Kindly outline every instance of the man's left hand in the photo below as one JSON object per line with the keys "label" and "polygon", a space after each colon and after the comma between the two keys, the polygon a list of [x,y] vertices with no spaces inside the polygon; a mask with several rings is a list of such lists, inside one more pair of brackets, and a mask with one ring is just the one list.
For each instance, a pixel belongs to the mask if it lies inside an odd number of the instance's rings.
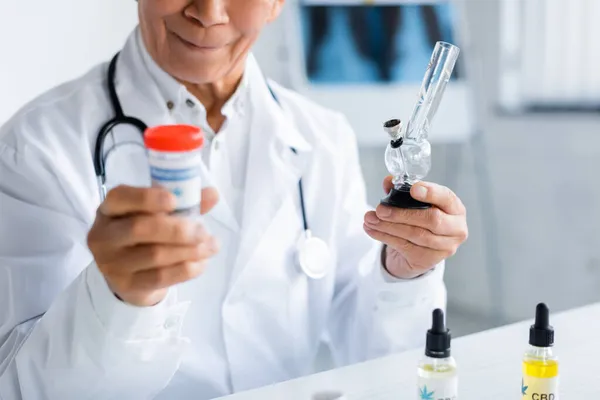
{"label": "man's left hand", "polygon": [[[432,183],[424,182],[417,182],[411,189],[411,196],[417,200],[431,204],[432,208],[424,209],[404,209],[379,205],[376,210],[366,213],[364,220],[364,229],[369,236],[387,245],[384,256],[384,266],[391,275],[403,279],[411,279],[427,272],[432,269],[443,260],[454,255],[459,247],[468,238],[468,231],[466,217],[466,210],[460,199],[449,188]],[[384,181],[384,188],[387,193],[392,188],[391,177],[387,177]]]}

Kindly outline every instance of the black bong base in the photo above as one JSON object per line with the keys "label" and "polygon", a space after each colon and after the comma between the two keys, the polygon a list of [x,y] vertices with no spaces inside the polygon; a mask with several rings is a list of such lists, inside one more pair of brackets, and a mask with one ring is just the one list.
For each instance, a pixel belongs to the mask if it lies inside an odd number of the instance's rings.
{"label": "black bong base", "polygon": [[413,198],[410,194],[410,190],[412,185],[404,183],[399,189],[392,188],[388,195],[381,200],[381,204],[393,207],[409,209],[426,209],[431,207],[431,204],[419,201]]}

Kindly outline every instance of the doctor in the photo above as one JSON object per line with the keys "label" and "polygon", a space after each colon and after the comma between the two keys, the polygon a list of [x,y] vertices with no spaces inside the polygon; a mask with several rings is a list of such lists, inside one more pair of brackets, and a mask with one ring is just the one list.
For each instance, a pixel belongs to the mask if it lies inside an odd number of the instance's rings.
{"label": "doctor", "polygon": [[[108,64],[99,65],[83,76],[54,89],[22,108],[0,131],[0,399],[207,399],[309,374],[320,342],[329,341],[337,365],[344,365],[421,345],[433,307],[444,307],[443,260],[453,254],[468,235],[464,205],[449,189],[428,182],[414,186],[412,195],[435,205],[431,210],[405,211],[381,207],[369,212],[354,136],[345,118],[265,79],[249,51],[264,25],[277,17],[285,0],[139,0],[140,25],[129,37],[116,62],[115,88],[124,113],[152,125],[180,123],[200,126],[208,137],[204,152],[204,180],[212,183],[204,191],[202,226],[170,215],[175,200],[167,192],[150,186],[149,173],[140,133],[131,127],[116,127],[104,145],[108,197],[102,202],[98,192],[93,156],[99,128],[116,115],[108,90]],[[329,248],[325,275],[319,279],[308,277],[296,262],[297,243],[305,224]]]}

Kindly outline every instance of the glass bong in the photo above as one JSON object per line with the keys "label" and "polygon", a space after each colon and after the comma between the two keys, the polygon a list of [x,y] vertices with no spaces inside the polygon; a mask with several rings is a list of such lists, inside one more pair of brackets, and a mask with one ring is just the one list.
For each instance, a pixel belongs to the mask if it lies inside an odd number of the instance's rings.
{"label": "glass bong", "polygon": [[386,167],[392,176],[393,187],[389,194],[381,200],[381,204],[402,208],[422,209],[432,207],[427,203],[421,202],[411,197],[410,192],[412,185],[422,179],[429,173],[431,166],[431,146],[428,140],[428,134],[430,130],[432,121],[436,113],[453,70],[460,51],[458,47],[445,42],[437,42],[428,65],[411,118],[406,126],[398,119],[392,119],[384,123],[384,129],[389,135],[391,139],[386,149],[385,158]]}

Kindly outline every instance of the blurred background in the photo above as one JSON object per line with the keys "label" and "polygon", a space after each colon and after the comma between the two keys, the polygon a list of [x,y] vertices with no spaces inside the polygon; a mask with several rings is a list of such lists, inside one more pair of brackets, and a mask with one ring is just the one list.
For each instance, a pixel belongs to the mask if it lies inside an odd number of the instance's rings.
{"label": "blurred background", "polygon": [[[381,182],[387,172],[382,159],[387,141],[381,123],[390,118],[409,119],[435,41],[449,41],[461,47],[461,56],[431,130],[433,169],[428,179],[451,187],[467,206],[471,238],[447,264],[446,280],[449,297],[449,323],[456,337],[531,317],[536,303],[545,300],[554,312],[600,301],[600,187],[595,179],[600,166],[600,33],[600,0],[575,0],[335,1],[288,0],[283,16],[269,27],[255,48],[255,54],[268,76],[324,105],[346,113],[357,135],[370,203],[376,205],[382,195]],[[32,97],[63,81],[79,76],[96,63],[110,59],[136,24],[136,3],[119,0],[85,1],[55,0],[28,2],[5,2],[0,8],[0,124]]]}

